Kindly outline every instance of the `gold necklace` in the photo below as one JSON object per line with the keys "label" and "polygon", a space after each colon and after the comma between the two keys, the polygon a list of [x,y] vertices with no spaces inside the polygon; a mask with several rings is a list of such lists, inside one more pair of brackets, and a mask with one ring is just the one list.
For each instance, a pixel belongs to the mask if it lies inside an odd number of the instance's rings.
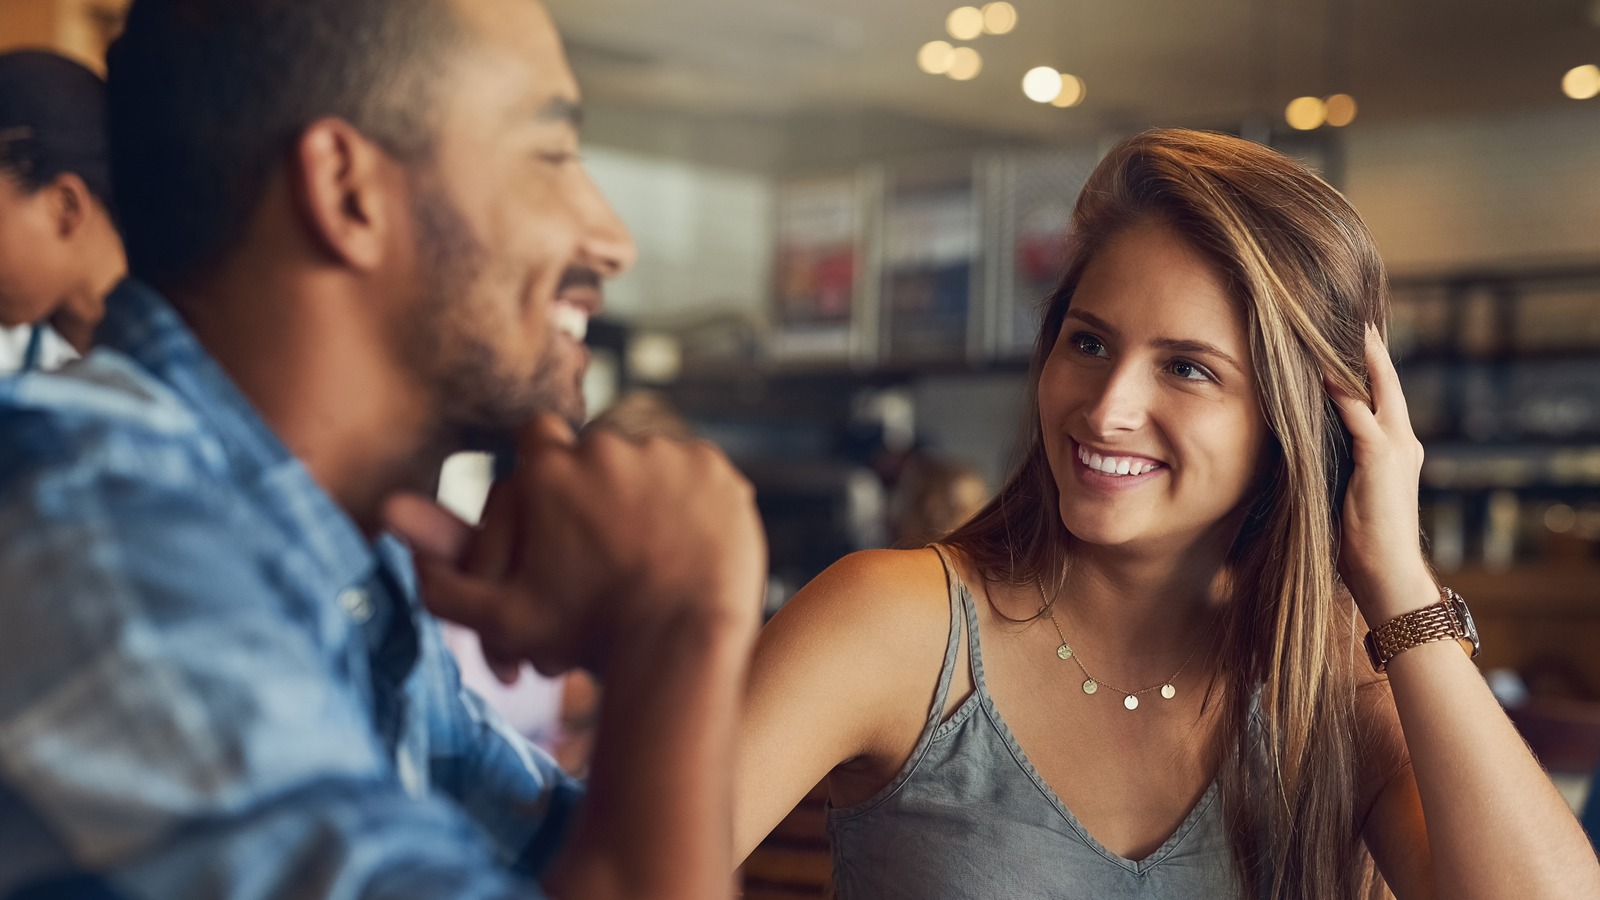
{"label": "gold necklace", "polygon": [[1192,660],[1201,646],[1198,642],[1172,676],[1160,683],[1141,689],[1131,691],[1116,687],[1091,675],[1065,637],[1053,611],[1053,604],[1046,599],[1041,579],[1036,582],[1043,605],[1041,611],[1046,613],[1061,640],[1056,653],[1061,660],[1069,660],[1076,664],[1085,678],[1081,686],[1085,694],[1095,694],[1103,686],[1114,692],[1125,694],[1123,704],[1127,710],[1135,710],[1139,705],[1139,696],[1159,689],[1162,699],[1171,700],[1176,696],[1176,689],[1173,683]]}

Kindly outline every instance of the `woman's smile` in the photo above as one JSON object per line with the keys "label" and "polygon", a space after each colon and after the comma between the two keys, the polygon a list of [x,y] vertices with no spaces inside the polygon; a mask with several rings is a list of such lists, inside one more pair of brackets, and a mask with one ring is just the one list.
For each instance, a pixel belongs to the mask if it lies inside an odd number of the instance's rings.
{"label": "woman's smile", "polygon": [[1093,449],[1073,440],[1078,464],[1074,468],[1079,480],[1084,486],[1105,491],[1126,490],[1143,485],[1163,475],[1168,468],[1165,464],[1145,456],[1133,454],[1117,454],[1105,449]]}

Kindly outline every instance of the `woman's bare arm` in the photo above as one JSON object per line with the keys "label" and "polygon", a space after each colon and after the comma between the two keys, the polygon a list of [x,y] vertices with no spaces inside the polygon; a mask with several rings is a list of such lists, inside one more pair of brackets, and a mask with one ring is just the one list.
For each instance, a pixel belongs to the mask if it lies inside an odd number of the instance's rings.
{"label": "woman's bare arm", "polygon": [[744,858],[805,794],[839,764],[862,757],[880,759],[892,770],[908,758],[926,721],[947,642],[950,620],[944,571],[934,551],[867,551],[844,558],[800,591],[760,633],[752,665],[737,748],[734,828],[736,861]]}
{"label": "woman's bare arm", "polygon": [[[1469,900],[1565,900],[1600,897],[1600,864],[1576,820],[1497,703],[1475,666],[1454,640],[1426,643],[1398,653],[1386,665],[1409,768],[1390,780],[1374,802],[1365,832],[1373,853],[1402,900],[1435,897]],[[1412,430],[1397,374],[1376,332],[1369,332],[1367,358],[1373,398],[1371,408],[1357,398],[1333,393],[1352,438],[1356,466],[1346,501],[1340,567],[1366,621],[1376,626],[1438,601],[1439,595],[1418,543],[1417,490],[1423,451]]]}

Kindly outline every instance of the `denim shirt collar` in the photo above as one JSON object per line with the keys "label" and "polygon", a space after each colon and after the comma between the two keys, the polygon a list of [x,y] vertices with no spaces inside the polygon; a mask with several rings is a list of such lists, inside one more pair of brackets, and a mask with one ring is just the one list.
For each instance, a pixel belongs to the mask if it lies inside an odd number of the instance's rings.
{"label": "denim shirt collar", "polygon": [[198,418],[225,458],[230,479],[257,498],[280,525],[305,539],[299,543],[333,584],[358,585],[370,578],[381,561],[407,589],[413,583],[404,553],[390,537],[375,547],[279,439],[174,308],[159,292],[135,278],[125,279],[106,300],[107,313],[95,335],[96,346],[120,351],[177,394]]}

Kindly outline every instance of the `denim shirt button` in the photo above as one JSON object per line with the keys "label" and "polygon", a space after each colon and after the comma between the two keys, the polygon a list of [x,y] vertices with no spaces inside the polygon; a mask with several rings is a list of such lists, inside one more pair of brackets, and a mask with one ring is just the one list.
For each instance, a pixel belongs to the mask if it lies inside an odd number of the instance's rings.
{"label": "denim shirt button", "polygon": [[338,597],[338,602],[352,620],[359,624],[363,624],[373,616],[373,605],[366,590],[359,588],[351,587],[341,592]]}

